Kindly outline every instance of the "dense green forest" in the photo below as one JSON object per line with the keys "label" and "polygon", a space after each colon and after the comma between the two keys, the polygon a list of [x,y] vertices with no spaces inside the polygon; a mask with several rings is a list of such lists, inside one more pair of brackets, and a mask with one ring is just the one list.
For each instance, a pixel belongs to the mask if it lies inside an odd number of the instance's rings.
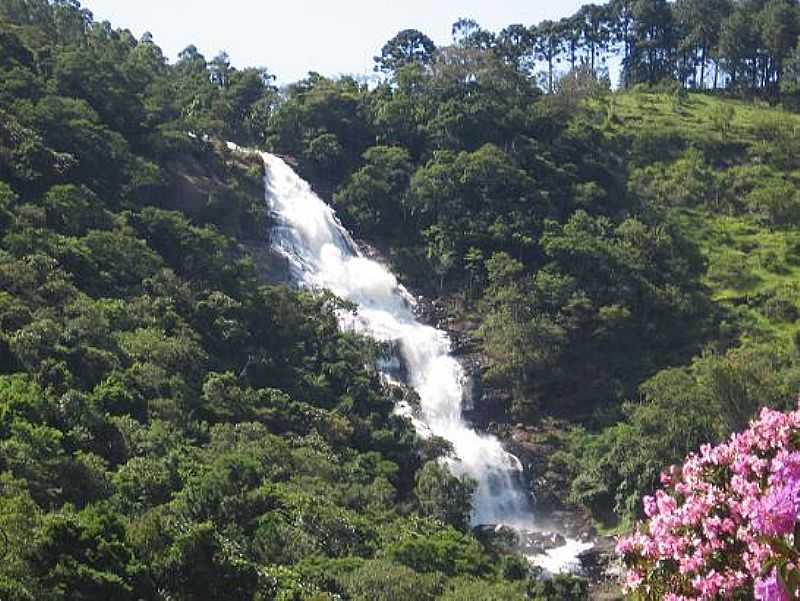
{"label": "dense green forest", "polygon": [[[0,600],[209,599],[403,601],[585,598],[586,583],[574,579],[539,580],[523,559],[469,529],[470,484],[452,477],[436,460],[448,450],[437,440],[422,441],[392,409],[404,390],[383,385],[374,365],[383,348],[337,328],[336,311],[348,308],[332,296],[299,292],[265,280],[252,249],[267,245],[269,217],[263,198],[261,160],[227,150],[224,139],[289,155],[358,236],[376,245],[415,290],[443,300],[453,320],[474,323],[487,386],[503,392],[488,410],[496,423],[558,424],[548,468],[570,481],[563,500],[582,507],[604,526],[626,525],[664,466],[744,425],[760,405],[787,407],[800,391],[800,116],[792,112],[800,92],[800,9],[794,0],[614,0],[553,24],[513,25],[495,34],[466,19],[454,24],[452,45],[438,48],[423,33],[407,29],[388,42],[376,57],[377,85],[316,74],[280,90],[266,69],[234,69],[224,52],[209,61],[191,45],[170,65],[153,39],[95,21],[75,0],[0,0]],[[606,65],[621,62],[620,90],[611,91]]]}
{"label": "dense green forest", "polygon": [[385,390],[374,367],[380,349],[373,343],[338,331],[338,299],[266,285],[246,249],[267,236],[261,160],[231,155],[219,139],[254,140],[264,136],[277,96],[264,70],[234,71],[220,61],[209,64],[191,47],[170,67],[154,43],[93,21],[75,2],[0,1],[0,475],[0,599],[105,599],[448,599],[557,598],[586,591],[581,582],[539,583],[521,559],[474,537],[468,526],[469,488],[433,461],[446,449],[418,440],[409,422],[392,414],[397,391]]}

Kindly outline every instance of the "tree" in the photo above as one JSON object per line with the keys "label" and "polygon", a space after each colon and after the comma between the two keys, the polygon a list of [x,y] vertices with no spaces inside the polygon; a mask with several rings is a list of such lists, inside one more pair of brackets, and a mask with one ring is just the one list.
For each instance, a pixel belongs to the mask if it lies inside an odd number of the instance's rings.
{"label": "tree", "polygon": [[511,63],[519,70],[523,72],[528,73],[532,67],[534,48],[534,38],[530,29],[520,24],[512,24],[501,31],[497,38],[497,50],[505,60]]}
{"label": "tree", "polygon": [[401,31],[384,45],[379,56],[373,58],[376,63],[375,70],[393,74],[406,65],[415,63],[424,65],[432,62],[436,48],[434,42],[426,35],[416,29],[407,29]]}
{"label": "tree", "polygon": [[231,68],[229,56],[225,51],[221,51],[211,61],[208,66],[210,79],[213,84],[219,87],[225,88],[228,87]]}
{"label": "tree", "polygon": [[582,31],[580,19],[580,14],[562,18],[558,23],[558,27],[561,33],[568,56],[570,70],[576,70],[578,63],[578,53],[582,40]]}
{"label": "tree", "polygon": [[607,14],[607,9],[603,6],[591,4],[582,6],[576,17],[577,23],[582,36],[583,44],[587,48],[588,58],[587,64],[592,72],[596,72],[596,64],[598,56],[604,53],[610,41],[610,37],[609,20]]}
{"label": "tree", "polygon": [[790,102],[792,107],[796,108],[800,99],[800,40],[793,50],[785,62],[784,71],[781,80],[781,91]]}
{"label": "tree", "polygon": [[[696,86],[702,89],[706,86],[706,69],[709,58],[714,57],[718,60],[720,38],[723,24],[730,14],[733,7],[731,0],[680,0],[676,3],[675,10],[677,23],[684,35],[681,44],[689,49],[693,55],[692,67],[693,75],[697,77],[696,68],[696,61],[700,66],[699,79],[696,80]],[[716,87],[717,74],[715,69],[714,87]],[[695,55],[699,50],[699,57]]]}
{"label": "tree", "polygon": [[131,549],[126,546],[124,528],[119,516],[113,513],[107,505],[91,506],[78,514],[68,509],[47,516],[38,531],[34,533],[29,550],[29,564],[32,574],[39,579],[46,596],[53,599],[88,601],[99,598],[134,599],[130,581],[135,569]]}
{"label": "tree", "polygon": [[269,121],[277,100],[277,89],[273,84],[274,76],[265,69],[258,69],[250,68],[241,70],[230,70],[226,76],[224,99],[229,108],[226,125],[232,139],[250,143],[264,141],[269,125]]}
{"label": "tree", "polygon": [[471,498],[476,485],[468,479],[461,479],[451,474],[447,467],[431,460],[423,466],[416,476],[414,493],[421,511],[424,515],[438,519],[461,530],[466,530],[469,526],[470,513],[472,509]]}
{"label": "tree", "polygon": [[14,215],[10,210],[18,199],[16,193],[4,182],[0,182],[0,229],[4,229],[10,227],[14,219]]}
{"label": "tree", "polygon": [[447,276],[456,265],[457,258],[457,254],[452,242],[439,226],[433,225],[423,231],[423,236],[427,242],[426,257],[433,271],[439,278],[439,291],[443,293]]}
{"label": "tree", "polygon": [[103,221],[107,218],[99,207],[100,204],[95,194],[85,186],[64,185],[51,187],[42,203],[46,211],[48,225],[53,229],[61,233],[72,235],[84,235],[88,229],[104,225]]}
{"label": "tree", "polygon": [[524,590],[524,585],[520,583],[497,583],[469,578],[462,578],[450,585],[444,595],[439,598],[440,601],[457,601],[467,599],[474,601],[517,601],[528,598]]}
{"label": "tree", "polygon": [[406,150],[400,147],[378,146],[371,148],[364,153],[363,157],[366,164],[351,176],[349,180],[334,197],[335,203],[343,209],[345,215],[360,231],[375,231],[386,235],[396,228],[400,222],[407,223],[410,216],[403,201],[403,195],[408,185],[411,172],[410,156]]}
{"label": "tree", "polygon": [[461,18],[454,23],[451,30],[453,40],[455,45],[467,48],[472,48],[480,50],[488,50],[494,47],[495,43],[495,38],[494,34],[482,28],[475,20],[471,19]]}
{"label": "tree", "polygon": [[762,85],[771,88],[775,91],[779,91],[785,63],[797,44],[800,31],[800,14],[796,3],[789,0],[770,0],[763,9],[759,16],[760,36],[763,43],[764,49],[768,56],[764,63],[762,77]]}
{"label": "tree", "polygon": [[[724,21],[720,36],[720,53],[726,69],[730,75],[730,87],[745,86],[749,84],[751,88],[755,88],[758,81],[758,52],[761,44],[757,20],[744,4],[740,2],[736,6],[728,18]],[[751,76],[748,82],[747,78],[748,70]]]}
{"label": "tree", "polygon": [[635,48],[634,25],[634,20],[633,7],[636,0],[610,0],[608,7],[611,17],[611,35],[613,43],[617,45],[622,45],[622,66],[621,83],[626,89],[631,84],[630,75],[625,66],[631,63],[633,53]]}
{"label": "tree", "polygon": [[189,45],[178,54],[178,60],[175,67],[181,72],[186,72],[190,71],[199,72],[205,72],[207,67],[207,63],[205,58],[194,45]]}
{"label": "tree", "polygon": [[545,21],[536,26],[532,34],[536,41],[535,48],[538,58],[547,63],[547,91],[551,93],[554,91],[555,66],[560,60],[560,56],[563,49],[563,40],[558,24],[551,21]]}
{"label": "tree", "polygon": [[[213,135],[222,133],[229,108],[224,104],[220,86],[212,84],[209,66],[205,58],[193,44],[182,50],[174,67],[177,76],[174,85],[178,88],[172,92],[182,128],[186,129],[202,139],[203,135]],[[214,68],[223,70],[224,56],[218,56],[221,62]]]}
{"label": "tree", "polygon": [[635,42],[624,68],[628,72],[626,77],[631,77],[633,82],[642,82],[653,84],[674,75],[675,33],[671,5],[665,0],[637,0],[632,4],[631,12],[633,19],[633,33]]}
{"label": "tree", "polygon": [[383,560],[371,560],[364,563],[355,570],[340,578],[343,587],[354,601],[435,601],[442,587],[441,578],[435,574],[420,574],[405,566],[396,563]]}

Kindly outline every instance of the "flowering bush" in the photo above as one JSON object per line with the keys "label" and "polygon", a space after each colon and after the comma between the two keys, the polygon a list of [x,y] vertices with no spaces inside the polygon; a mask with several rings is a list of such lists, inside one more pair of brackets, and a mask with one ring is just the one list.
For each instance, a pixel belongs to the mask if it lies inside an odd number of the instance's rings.
{"label": "flowering bush", "polygon": [[800,529],[797,525],[800,506],[800,409],[788,414],[764,409],[746,431],[732,436],[727,443],[718,446],[704,445],[698,454],[689,455],[682,467],[673,467],[661,476],[664,488],[651,497],[644,497],[644,510],[648,519],[631,535],[620,539],[616,548],[627,566],[625,588],[637,599],[679,601],[715,599],[787,600],[800,598]]}

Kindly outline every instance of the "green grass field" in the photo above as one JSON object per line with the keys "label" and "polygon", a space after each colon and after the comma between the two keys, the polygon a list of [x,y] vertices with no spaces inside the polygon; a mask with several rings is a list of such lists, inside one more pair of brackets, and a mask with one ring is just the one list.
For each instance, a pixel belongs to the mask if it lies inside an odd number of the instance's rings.
{"label": "green grass field", "polygon": [[[593,101],[594,108],[607,111],[605,127],[609,134],[635,137],[644,135],[654,140],[652,162],[666,164],[668,173],[674,161],[687,147],[701,150],[724,189],[726,173],[762,170],[798,190],[800,158],[800,115],[772,107],[765,103],[734,100],[703,94],[682,95],[634,90],[612,95],[601,101]],[[743,340],[779,340],[790,344],[800,333],[800,226],[790,224],[778,227],[768,223],[760,216],[732,206],[745,204],[745,197],[737,197],[738,190],[715,191],[734,197],[724,207],[711,201],[672,207],[668,211],[686,236],[698,244],[708,264],[705,280],[713,299],[725,309]]]}
{"label": "green grass field", "polygon": [[603,101],[608,112],[613,129],[618,131],[647,130],[673,131],[690,141],[708,142],[709,137],[726,137],[729,141],[750,144],[756,143],[760,138],[760,130],[766,122],[778,121],[789,130],[800,130],[800,115],[777,108],[773,108],[763,101],[751,102],[730,99],[704,94],[689,94],[682,96],[664,93],[634,90],[613,95]]}

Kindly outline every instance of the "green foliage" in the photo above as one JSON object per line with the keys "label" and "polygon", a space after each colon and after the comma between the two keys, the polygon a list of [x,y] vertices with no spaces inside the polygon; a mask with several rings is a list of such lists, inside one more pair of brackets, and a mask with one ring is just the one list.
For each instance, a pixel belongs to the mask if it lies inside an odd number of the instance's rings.
{"label": "green foliage", "polygon": [[653,164],[641,169],[636,169],[631,175],[630,189],[645,203],[661,208],[679,206],[696,206],[700,204],[712,205],[720,194],[716,173],[708,166],[701,152],[691,148],[680,159],[668,164]]}
{"label": "green foliage", "polygon": [[625,420],[594,435],[578,429],[572,436],[571,449],[575,463],[571,495],[573,499],[593,509],[599,518],[613,521],[610,507],[621,519],[640,517],[640,498],[657,485],[659,473],[667,466],[679,463],[684,456],[708,442],[720,441],[732,432],[743,429],[760,406],[766,405],[785,410],[800,385],[797,351],[781,351],[767,347],[743,347],[722,355],[707,353],[695,359],[689,367],[664,370],[641,385],[642,401],[624,406]]}
{"label": "green foliage", "polygon": [[569,576],[561,575],[553,578],[538,582],[532,587],[531,594],[531,598],[535,601],[546,601],[560,599],[566,601],[580,601],[588,598],[588,585],[586,581]]}
{"label": "green foliage", "polygon": [[366,151],[363,156],[365,165],[353,174],[335,196],[334,201],[348,223],[353,225],[357,231],[367,231],[382,235],[390,234],[400,221],[408,221],[409,211],[402,201],[402,197],[408,184],[411,169],[409,153],[401,147],[375,146]]}
{"label": "green foliage", "polygon": [[438,598],[438,594],[442,586],[442,577],[434,574],[428,575],[422,575],[407,567],[382,560],[374,560],[365,563],[357,569],[341,579],[344,590],[355,601],[432,601]]}
{"label": "green foliage", "polygon": [[498,584],[494,584],[483,581],[471,579],[460,579],[451,584],[446,592],[440,597],[440,601],[456,601],[462,599],[468,599],[476,601],[517,601],[527,598],[524,591],[524,587],[520,584],[512,584],[508,583]]}
{"label": "green foliage", "polygon": [[[607,218],[594,218],[578,210],[563,227],[550,222],[540,243],[549,264],[530,278],[520,278],[523,266],[506,255],[494,255],[488,263],[490,285],[484,298],[484,322],[480,330],[491,362],[489,375],[501,381],[510,379],[516,385],[518,398],[530,401],[517,403],[516,410],[522,416],[538,406],[558,386],[563,406],[569,403],[596,404],[608,397],[630,394],[656,363],[672,352],[677,359],[697,344],[696,332],[690,333],[677,325],[688,322],[700,324],[707,310],[699,280],[704,262],[677,231],[629,219],[615,226]],[[640,347],[642,334],[647,336],[647,348]],[[560,371],[562,366],[570,366],[570,372]]]}
{"label": "green foliage", "polygon": [[[409,422],[393,414],[394,396],[373,368],[382,348],[338,328],[337,312],[352,309],[331,296],[265,285],[246,249],[264,245],[268,223],[258,159],[229,151],[221,140],[260,145],[291,156],[318,191],[335,202],[346,224],[379,247],[415,289],[448,297],[451,316],[478,332],[468,343],[485,357],[484,383],[498,400],[488,419],[533,421],[552,413],[578,422],[561,462],[573,469],[570,497],[607,522],[630,519],[662,468],[705,442],[719,439],[748,420],[757,405],[786,406],[799,387],[797,278],[800,267],[797,118],[788,111],[686,91],[714,87],[791,100],[797,95],[797,8],[790,3],[667,2],[615,0],[556,23],[510,26],[496,35],[466,18],[455,24],[453,45],[436,49],[423,33],[407,29],[386,43],[375,63],[387,77],[372,88],[349,77],[330,79],[314,73],[278,94],[266,69],[235,69],[224,52],[209,60],[191,45],[170,65],[152,39],[96,22],[74,1],[16,0],[0,3],[0,528],[5,542],[0,565],[0,597],[12,599],[419,599],[584,599],[586,582],[571,579],[537,580],[518,559],[483,544],[468,531],[472,483],[456,478],[439,460],[448,453],[439,441],[419,442]],[[610,93],[603,61],[616,50],[622,58],[624,92]]]}
{"label": "green foliage", "polygon": [[431,62],[436,48],[434,43],[424,34],[416,30],[408,29],[400,32],[383,46],[380,56],[375,57],[376,65],[375,69],[386,72],[396,72],[400,69],[410,64],[417,63],[426,64]]}
{"label": "green foliage", "polygon": [[77,513],[67,508],[47,516],[35,534],[28,553],[30,576],[46,597],[57,599],[92,599],[107,597],[122,599],[133,599],[131,582],[137,570],[134,564],[132,550],[125,545],[125,531],[120,517],[112,513],[103,505],[97,505]]}
{"label": "green foliage", "polygon": [[[375,600],[387,569],[398,577],[385,591],[385,598],[437,597],[452,574],[494,577],[488,552],[467,530],[471,488],[432,462],[409,422],[393,414],[394,398],[373,367],[380,350],[375,343],[339,330],[337,312],[349,308],[327,293],[306,293],[264,283],[245,248],[264,245],[268,227],[260,159],[228,150],[219,139],[297,144],[301,161],[319,173],[335,171],[334,183],[351,182],[340,195],[353,221],[389,230],[406,210],[396,199],[406,190],[414,166],[406,148],[376,145],[367,118],[366,88],[350,80],[335,82],[313,76],[276,110],[277,95],[266,70],[233,68],[224,52],[209,62],[192,46],[171,66],[153,41],[94,21],[76,2],[22,1],[0,3],[0,349],[0,596],[4,599],[251,599],[291,601],[347,595]],[[314,565],[338,566],[323,578]]]}
{"label": "green foliage", "polygon": [[432,461],[425,464],[417,473],[416,478],[414,492],[422,514],[434,518],[463,530],[468,528],[471,509],[471,496],[474,491],[474,484],[467,480],[457,478],[450,473],[447,467]]}
{"label": "green foliage", "polygon": [[312,72],[308,78],[291,86],[288,99],[270,116],[267,144],[277,151],[292,155],[300,161],[304,172],[328,190],[341,184],[360,162],[360,157],[368,147],[371,139],[371,127],[366,117],[365,88],[349,78],[333,81]]}

